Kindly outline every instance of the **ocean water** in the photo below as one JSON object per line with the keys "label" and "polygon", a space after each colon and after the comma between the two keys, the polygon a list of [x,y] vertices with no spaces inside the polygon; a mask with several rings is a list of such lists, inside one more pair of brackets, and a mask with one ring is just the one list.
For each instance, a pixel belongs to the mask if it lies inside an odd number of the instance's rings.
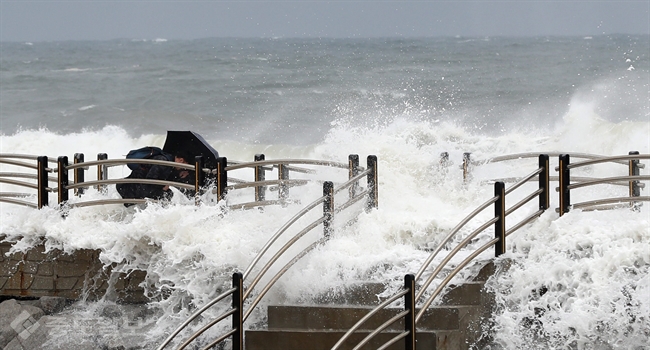
{"label": "ocean water", "polygon": [[[346,162],[348,154],[379,157],[379,209],[361,214],[354,225],[337,228],[332,239],[289,270],[262,303],[296,302],[351,281],[381,281],[396,291],[405,273],[416,273],[431,248],[477,206],[493,196],[492,179],[526,175],[537,167],[535,159],[474,166],[471,179],[464,183],[459,166],[466,151],[478,162],[502,155],[526,152],[592,153],[606,156],[625,155],[630,151],[650,154],[650,36],[610,36],[584,37],[376,39],[283,39],[121,40],[94,42],[0,43],[0,152],[54,157],[82,152],[88,161],[101,152],[118,159],[135,147],[164,144],[166,130],[196,130],[228,160],[252,161],[255,154],[264,153],[267,159],[290,158],[323,159]],[[650,340],[650,215],[646,204],[638,213],[627,209],[585,212],[575,210],[560,218],[553,209],[558,206],[557,193],[551,193],[551,210],[509,237],[506,257],[515,261],[512,268],[488,284],[497,294],[493,349],[645,349]],[[25,249],[44,237],[48,246],[69,251],[83,248],[102,249],[102,261],[145,270],[153,277],[152,296],[167,295],[165,300],[150,305],[155,312],[137,336],[143,346],[152,348],[189,313],[188,308],[202,305],[228,284],[232,271],[245,269],[270,236],[301,208],[301,204],[248,211],[226,210],[224,204],[197,206],[177,195],[170,206],[150,205],[143,210],[110,205],[72,209],[65,220],[52,208],[37,210],[0,202],[0,233],[20,242],[15,249]],[[625,187],[597,186],[572,192],[573,201],[628,195]],[[626,176],[627,167],[608,164],[573,171],[576,176]],[[322,193],[317,186],[293,189],[291,195],[306,205]],[[84,319],[96,316],[97,304],[80,304],[69,316]],[[245,326],[253,327],[266,317],[262,306]],[[448,152],[453,165],[443,169],[438,164],[440,152]],[[512,223],[537,210],[524,208],[507,219]],[[128,176],[127,167],[110,168],[110,177]],[[71,335],[68,342],[88,342],[86,335]],[[245,202],[245,197],[232,194],[226,203]],[[538,330],[525,324],[537,316]],[[0,183],[1,191],[15,191],[14,187]],[[85,198],[104,196],[90,189]],[[533,292],[543,287],[548,291],[540,296]],[[335,177],[342,174],[327,170],[325,175]],[[114,187],[105,196],[117,198]],[[107,331],[94,337],[116,336]],[[13,170],[0,163],[0,172]]]}

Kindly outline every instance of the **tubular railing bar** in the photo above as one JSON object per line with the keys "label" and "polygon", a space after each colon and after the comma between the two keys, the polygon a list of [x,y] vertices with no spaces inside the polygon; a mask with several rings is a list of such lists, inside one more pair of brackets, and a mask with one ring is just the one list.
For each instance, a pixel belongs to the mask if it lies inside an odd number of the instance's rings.
{"label": "tubular railing bar", "polygon": [[360,342],[352,350],[359,350],[362,346],[366,344],[378,334],[382,331],[408,314],[411,310],[405,310],[394,316],[375,329],[374,331],[369,334]]}
{"label": "tubular railing bar", "polygon": [[270,185],[287,185],[292,187],[297,186],[303,185],[308,183],[312,180],[300,179],[287,179],[281,180],[275,179],[277,180],[268,180],[257,182],[248,182],[240,184],[228,186],[227,189],[228,190],[240,189],[252,187]]}
{"label": "tubular railing bar", "polygon": [[402,288],[402,290],[378,305],[353,325],[339,340],[330,350],[335,350],[339,348],[346,339],[353,333],[357,330],[367,321],[373,316],[390,304],[402,297],[410,291]]}
{"label": "tubular railing bar", "polygon": [[361,179],[369,174],[371,170],[366,170],[351,178],[347,181],[345,183],[341,184],[334,190],[334,194],[336,194],[341,191],[350,187],[355,183]]}
{"label": "tubular railing bar", "polygon": [[507,210],[506,209],[505,215],[507,216],[527,203],[538,196],[545,190],[541,189],[538,189],[527,196]]}
{"label": "tubular railing bar", "polygon": [[387,349],[390,345],[394,344],[398,341],[404,338],[410,334],[410,331],[405,331],[400,334],[399,334],[389,341],[377,349],[378,350],[382,350]]}
{"label": "tubular railing bar", "polygon": [[[484,161],[477,161],[478,163],[483,164],[499,162],[508,160],[512,160],[524,158],[531,158],[536,157],[541,153],[530,152],[526,152],[528,153],[523,153],[507,155],[496,157],[494,157]],[[588,159],[597,159],[605,157],[601,155],[582,153],[570,153],[572,158],[573,157]],[[568,152],[544,152],[544,154],[548,154],[550,156],[555,156],[555,157]],[[616,163],[623,164],[628,164],[622,161]]]}
{"label": "tubular railing bar", "polygon": [[292,225],[300,218],[313,209],[317,206],[321,204],[325,201],[326,197],[322,196],[313,202],[308,205],[295,215],[277,231],[274,235],[265,245],[262,249],[253,260],[243,274],[243,278],[246,279],[249,274],[254,267],[259,261],[263,255],[267,252],[271,245]]}
{"label": "tubular railing bar", "polygon": [[[483,181],[482,184],[488,183],[492,184],[499,181],[504,182],[517,182],[522,178],[516,177],[518,178],[512,177],[513,178],[508,178],[494,179]],[[590,181],[591,181],[597,178],[587,177],[571,176],[571,181],[576,183]],[[617,182],[615,183],[611,183],[612,185],[629,186],[629,183]],[[559,181],[559,176],[549,176],[549,181]]]}
{"label": "tubular railing bar", "polygon": [[10,160],[2,159],[0,157],[0,163],[24,167],[32,169],[37,169],[37,165],[23,162]]}
{"label": "tubular railing bar", "polygon": [[[643,181],[650,180],[650,175],[640,175],[636,176],[620,176],[604,178],[597,179],[568,185],[568,189],[570,190],[582,187],[598,184],[611,182],[616,181],[630,181],[639,180]],[[629,186],[629,183],[625,183],[625,186]]]}
{"label": "tubular railing bar", "polygon": [[[226,171],[230,171],[245,168],[250,168],[258,166],[271,165],[275,166],[281,164],[285,165],[292,164],[301,164],[314,165],[327,166],[347,169],[349,164],[331,161],[318,160],[302,159],[276,159],[274,160],[266,160],[251,162],[242,163],[235,165],[226,167]],[[305,170],[311,170],[310,168]]]}
{"label": "tubular railing bar", "polygon": [[170,334],[165,340],[156,350],[162,350],[178,334],[197,317],[199,316],[213,305],[222,300],[226,297],[230,295],[238,289],[234,287],[227,290],[218,296],[196,311]]}
{"label": "tubular railing bar", "polygon": [[629,204],[621,203],[614,203],[616,204],[603,205],[599,205],[588,207],[581,207],[580,210],[584,212],[593,211],[613,210],[618,209],[626,208],[628,209],[630,208]]}
{"label": "tubular railing bar", "polygon": [[183,188],[189,189],[193,189],[195,188],[194,184],[187,184],[179,182],[164,180],[145,179],[123,178],[118,179],[113,179],[103,180],[89,181],[76,184],[71,184],[65,187],[68,190],[83,187],[87,187],[95,185],[113,184],[130,183],[144,184],[167,185]]}
{"label": "tubular railing bar", "polygon": [[291,238],[288,242],[283,245],[264,266],[258,273],[248,287],[243,296],[244,301],[247,298],[259,281],[263,276],[271,267],[290,247],[307,233],[317,226],[325,221],[327,217],[323,216],[322,217],[313,222],[302,230],[297,234]]}
{"label": "tubular railing bar", "polygon": [[650,196],[640,196],[638,197],[620,197],[603,199],[577,203],[571,205],[574,209],[593,206],[604,204],[617,203],[622,203],[638,201],[650,201]]}
{"label": "tubular railing bar", "polygon": [[23,178],[27,178],[36,179],[37,178],[36,174],[20,173],[0,172],[0,177],[10,177]]}
{"label": "tubular railing bar", "polygon": [[228,178],[228,182],[230,182],[238,184],[245,183],[249,183],[250,181],[245,180],[231,177],[230,175]]}
{"label": "tubular railing bar", "polygon": [[32,189],[38,189],[38,185],[36,184],[31,183],[17,180],[0,178],[0,183],[5,183],[18,186],[26,187]]}
{"label": "tubular railing bar", "polygon": [[28,193],[12,192],[0,192],[0,197],[16,197],[14,198],[21,197],[27,197],[32,196],[37,194],[31,193],[32,194]]}
{"label": "tubular railing bar", "polygon": [[420,310],[416,316],[416,324],[421,318],[426,310],[431,304],[437,295],[440,294],[449,281],[462,269],[470,262],[479,255],[489,248],[493,247],[501,238],[496,237],[489,241],[484,245],[479,248],[474,252],[468,256],[447,275],[432,294],[422,306]]}
{"label": "tubular railing bar", "polygon": [[176,349],[178,350],[182,350],[190,344],[194,340],[202,334],[213,326],[221,321],[227,317],[232,315],[239,310],[236,309],[231,309],[216,318],[204,326],[193,334],[184,342]]}
{"label": "tubular railing bar", "polygon": [[289,202],[290,201],[284,200],[285,201],[279,200],[263,200],[265,201],[249,202],[229,205],[228,207],[235,210],[242,209],[251,209],[259,207],[275,205],[277,205]]}
{"label": "tubular railing bar", "polygon": [[514,232],[542,214],[543,214],[545,210],[541,209],[536,212],[530,215],[518,223],[518,224],[514,225],[504,233],[507,236]]}
{"label": "tubular railing bar", "polygon": [[474,238],[480,233],[500,219],[498,217],[494,217],[479,227],[457,244],[455,248],[450,251],[434,270],[432,273],[422,285],[419,290],[415,297],[416,303],[422,296],[435,277],[439,274],[449,261],[466,245]]}
{"label": "tubular railing bar", "polygon": [[[298,254],[286,264],[283,267],[264,287],[256,297],[250,304],[247,310],[244,314],[242,319],[245,321],[268,291],[284,274],[293,265],[304,256],[310,252],[315,248],[326,241],[327,241],[328,237],[324,236],[315,242],[311,244]],[[308,230],[310,230],[316,227],[316,225]]]}
{"label": "tubular railing bar", "polygon": [[196,170],[195,164],[178,163],[173,161],[167,161],[151,159],[107,159],[105,160],[101,160],[82,162],[84,163],[71,164],[66,167],[69,171],[77,168],[88,167],[97,165],[112,166],[116,166],[128,164],[132,163],[141,164],[145,164],[160,165],[176,167],[181,169]]}
{"label": "tubular railing bar", "polygon": [[211,343],[204,347],[203,350],[207,350],[213,347],[233,334],[238,331],[237,329],[233,329],[215,340]]}
{"label": "tubular railing bar", "polygon": [[335,208],[334,213],[339,213],[348,208],[354,204],[365,198],[368,192],[368,190],[364,190],[364,191],[360,193],[356,196],[345,203],[341,204],[339,207]]}
{"label": "tubular railing bar", "polygon": [[539,168],[532,172],[528,175],[522,178],[516,183],[509,187],[505,192],[506,195],[510,193],[518,188],[532,179],[536,176],[540,174],[543,170],[542,168]]}
{"label": "tubular railing bar", "polygon": [[432,253],[423,264],[419,271],[415,276],[415,280],[418,280],[434,258],[443,248],[454,235],[465,225],[479,213],[497,201],[498,197],[494,195],[494,197],[490,199],[481,205],[467,216],[458,224],[457,224]]}
{"label": "tubular railing bar", "polygon": [[[567,165],[568,169],[572,169],[584,166],[592,165],[601,163],[621,161],[637,160],[646,159],[650,159],[650,154],[641,154],[637,155],[629,155],[606,157],[586,161],[576,162]],[[555,170],[558,171],[560,167],[556,167]],[[628,163],[626,162],[622,164],[628,165]],[[572,158],[575,155],[570,154]]]}
{"label": "tubular railing bar", "polygon": [[4,202],[14,204],[26,206],[32,208],[38,208],[38,205],[36,204],[25,201],[8,198],[0,197],[0,202]]}

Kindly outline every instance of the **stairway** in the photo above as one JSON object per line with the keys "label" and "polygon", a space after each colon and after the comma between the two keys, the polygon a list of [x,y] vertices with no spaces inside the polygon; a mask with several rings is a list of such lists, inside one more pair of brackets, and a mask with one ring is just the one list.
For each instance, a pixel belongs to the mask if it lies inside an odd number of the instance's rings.
{"label": "stairway", "polygon": [[[245,350],[329,350],[357,321],[368,313],[379,301],[376,295],[383,291],[384,285],[376,283],[366,283],[346,287],[345,292],[329,293],[318,298],[309,305],[274,305],[268,307],[268,320],[266,329],[246,330],[245,335]],[[452,287],[442,298],[441,305],[429,308],[420,321],[416,335],[417,349],[467,349],[480,348],[480,342],[487,341],[487,337],[482,336],[481,321],[489,318],[493,303],[493,298],[482,290],[486,280],[494,271],[494,265],[488,262],[474,280]],[[386,309],[370,319],[342,345],[341,349],[352,349],[359,341],[392,316],[402,311],[402,309]],[[404,330],[403,322],[396,322],[383,333],[377,336],[362,349],[375,349]],[[404,341],[399,341],[387,348],[393,350],[404,349]]]}

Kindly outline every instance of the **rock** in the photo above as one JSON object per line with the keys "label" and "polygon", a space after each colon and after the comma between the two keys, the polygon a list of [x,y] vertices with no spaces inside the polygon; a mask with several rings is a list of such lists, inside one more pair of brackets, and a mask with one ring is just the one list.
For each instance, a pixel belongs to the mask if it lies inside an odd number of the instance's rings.
{"label": "rock", "polygon": [[43,296],[39,300],[39,305],[46,315],[51,315],[62,311],[66,305],[66,299],[62,297]]}
{"label": "rock", "polygon": [[13,339],[26,339],[30,337],[34,329],[33,327],[44,314],[43,310],[37,307],[29,305],[21,305],[14,299],[10,299],[0,303],[0,349],[10,349],[6,347]]}

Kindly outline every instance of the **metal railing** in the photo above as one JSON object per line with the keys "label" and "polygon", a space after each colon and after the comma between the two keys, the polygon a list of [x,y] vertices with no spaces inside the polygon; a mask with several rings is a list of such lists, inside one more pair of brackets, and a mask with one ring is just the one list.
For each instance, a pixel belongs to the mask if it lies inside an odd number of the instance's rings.
{"label": "metal railing", "polygon": [[[339,349],[349,337],[374,315],[386,308],[401,297],[405,295],[405,310],[387,321],[368,335],[352,349],[359,349],[365,345],[378,334],[392,324],[405,317],[405,330],[378,348],[384,349],[400,340],[405,339],[405,350],[415,349],[415,339],[417,324],[438,295],[442,292],[450,280],[476,257],[492,246],[495,250],[495,257],[504,254],[506,247],[506,237],[510,234],[541,215],[549,207],[549,160],[548,155],[539,155],[539,167],[534,171],[506,190],[503,182],[494,183],[495,196],[491,198],[481,205],[460,222],[439,244],[424,262],[416,275],[412,276],[413,280],[411,286],[406,286],[371,311],[346,332],[331,349]],[[416,283],[423,275],[435,258],[464,227],[479,214],[492,206],[494,207],[494,216],[465,237],[446,255],[420,287],[418,293],[414,291]],[[446,276],[438,286],[427,298],[423,299],[428,287],[452,258],[482,232],[493,225],[495,232],[495,237],[476,249],[453,269]],[[506,196],[524,184],[531,181],[534,177],[538,177],[538,189],[534,191],[506,210]],[[538,198],[538,209],[506,231],[505,218],[535,198]],[[421,304],[420,311],[415,314],[415,307],[417,303]],[[411,275],[405,275],[405,282],[409,279]],[[409,318],[413,314],[413,323]]]}
{"label": "metal railing", "polygon": [[[349,337],[371,318],[403,296],[405,305],[403,312],[393,317],[369,334],[352,349],[359,349],[392,324],[404,318],[405,330],[377,349],[383,349],[405,338],[405,349],[415,349],[414,340],[417,324],[434,301],[443,291],[451,280],[466,266],[483,252],[494,245],[496,257],[505,252],[506,237],[538,217],[550,206],[549,181],[558,180],[561,185],[556,189],[560,194],[560,204],[565,213],[571,207],[585,210],[617,208],[620,204],[603,208],[603,204],[618,203],[629,203],[633,210],[638,210],[640,201],[648,201],[649,197],[640,196],[640,190],[646,186],[640,182],[650,180],[650,176],[640,175],[640,170],[645,166],[638,161],[642,159],[650,159],[650,155],[641,155],[637,152],[630,152],[628,156],[607,157],[589,154],[577,154],[578,158],[589,159],[581,162],[570,164],[568,155],[558,153],[559,165],[556,169],[560,174],[554,177],[549,176],[549,154],[537,155],[539,160],[538,169],[522,178],[511,178],[517,182],[506,190],[503,181],[494,182],[495,195],[477,208],[458,224],[443,240],[425,261],[419,271],[413,278],[416,283],[421,278],[439,252],[441,252],[466,224],[484,210],[494,205],[495,216],[481,225],[451,249],[425,281],[421,285],[418,292],[414,294],[414,287],[405,286],[397,293],[383,302],[358,321],[331,349],[339,349]],[[570,204],[568,193],[572,190],[600,184],[623,185],[629,186],[629,197],[606,198],[587,202]],[[626,176],[617,176],[597,179],[597,178],[578,177],[578,182],[570,183],[569,169],[608,162],[627,165],[630,173]],[[492,224],[495,228],[495,237],[478,247],[446,274],[435,290],[423,299],[429,286],[455,255]],[[539,188],[526,196],[506,210],[505,201],[506,196],[524,184],[536,179],[539,183]],[[505,218],[535,198],[539,199],[538,209],[506,230]],[[491,159],[489,162],[493,162],[533,157],[530,153],[515,154]],[[463,178],[468,180],[471,163],[469,153],[464,153]],[[417,302],[420,306],[420,311],[415,314],[413,325],[409,319]],[[448,155],[443,152],[440,164],[444,166],[448,163]],[[413,293],[413,305],[408,301]],[[558,208],[561,216],[563,210]]]}
{"label": "metal railing", "polygon": [[[586,210],[596,210],[611,209],[620,207],[626,203],[635,210],[645,201],[650,201],[650,196],[641,196],[640,192],[646,185],[640,182],[650,180],[650,176],[646,175],[640,175],[640,169],[644,168],[644,164],[639,161],[643,159],[650,159],[650,155],[643,155],[636,151],[632,151],[626,156],[602,157],[574,163],[570,163],[570,154],[559,154],[559,165],[555,168],[559,173],[559,185],[556,191],[559,192],[559,207],[555,209],[561,216],[569,212],[572,208]],[[623,181],[629,188],[628,196],[624,196],[612,198],[606,198],[574,203],[571,202],[571,191],[576,189],[604,184],[619,184]],[[592,165],[601,164],[604,163],[616,163],[628,165],[628,175],[602,178],[592,178],[572,183],[571,170],[582,167]]]}
{"label": "metal railing", "polygon": [[[323,196],[315,200],[306,206],[275,232],[241,275],[242,285],[245,280],[251,280],[241,295],[240,308],[234,308],[209,322],[199,330],[191,334],[177,349],[182,349],[231,314],[233,318],[233,327],[222,336],[209,342],[206,350],[233,336],[233,349],[243,349],[243,342],[239,342],[234,339],[243,339],[243,324],[275,283],[297,262],[315,248],[329,240],[332,233],[332,226],[335,215],[344,211],[365,198],[366,202],[364,208],[368,210],[377,207],[377,160],[375,156],[368,156],[368,164],[365,170],[360,172],[355,169],[351,169],[351,176],[346,182],[335,188],[333,183],[329,181],[323,182]],[[322,204],[322,214],[302,228],[298,228],[299,232],[290,237],[254,275],[253,272],[264,256],[270,252],[272,246],[302,218],[311,212]],[[195,312],[171,334],[157,349],[161,350],[171,343],[174,338],[194,320],[220,301],[236,290],[230,290],[212,300]],[[321,225],[324,233],[311,242],[306,242],[307,246],[291,257],[286,256],[289,250],[308,233]],[[256,289],[261,280],[266,277],[268,272],[275,267],[281,258],[289,260],[262,286]],[[335,196],[347,189],[350,194],[349,198],[339,205],[335,205]],[[367,180],[367,186],[365,190],[359,190],[359,183],[365,176]],[[246,167],[250,165],[239,164],[233,167]],[[294,160],[290,161],[285,160],[286,163],[298,163]],[[247,310],[243,309],[244,302],[247,302]],[[235,317],[239,317],[240,321],[235,322]]]}

